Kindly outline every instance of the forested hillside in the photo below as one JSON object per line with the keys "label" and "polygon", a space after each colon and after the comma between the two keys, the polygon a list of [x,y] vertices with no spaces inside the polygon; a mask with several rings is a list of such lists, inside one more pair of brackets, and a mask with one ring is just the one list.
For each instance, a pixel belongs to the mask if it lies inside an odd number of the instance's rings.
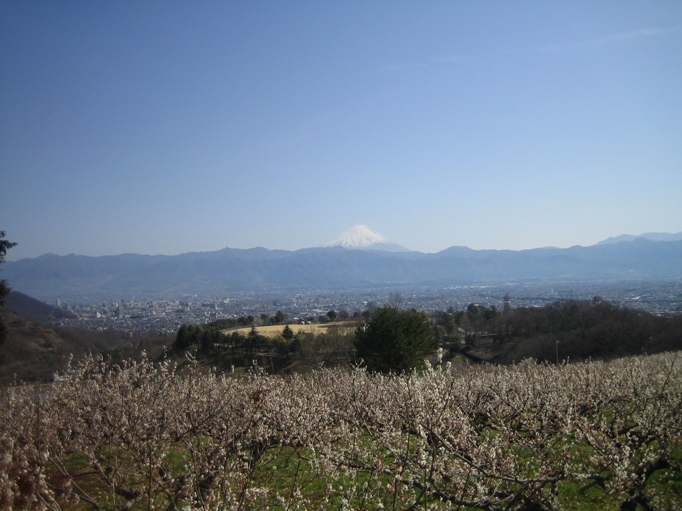
{"label": "forested hillside", "polygon": [[0,385],[16,381],[35,382],[48,382],[53,380],[55,373],[65,371],[69,361],[80,362],[86,355],[105,353],[117,360],[124,358],[137,357],[145,350],[152,356],[158,357],[171,341],[165,337],[150,333],[132,339],[121,332],[112,330],[96,331],[39,323],[6,311],[0,311],[0,320],[8,327],[5,342],[0,348]]}
{"label": "forested hillside", "polygon": [[[543,307],[524,307],[515,309],[471,304],[464,310],[437,311],[430,316],[431,334],[435,342],[429,357],[434,361],[439,348],[446,361],[464,354],[473,360],[504,364],[515,363],[527,358],[550,362],[592,359],[609,359],[629,355],[650,354],[682,349],[682,316],[658,316],[641,311],[617,306],[596,297],[588,301],[566,300],[556,301]],[[203,363],[224,370],[250,367],[255,363],[270,372],[309,370],[323,363],[328,367],[361,362],[354,349],[356,322],[351,320],[322,334],[287,333],[286,325],[281,325],[281,335],[271,336],[262,335],[254,325],[250,331],[225,329],[238,324],[219,322],[203,325],[185,325],[180,329],[172,346],[172,353],[181,355],[189,351]],[[364,321],[371,317],[371,311],[365,311]],[[239,318],[240,325],[247,324],[247,318]]]}
{"label": "forested hillside", "polygon": [[660,352],[668,350],[682,349],[682,316],[658,316],[641,311],[617,306],[596,297],[588,301],[566,300],[556,301],[543,307],[526,307],[504,311],[474,305],[470,305],[467,310],[455,314],[455,320],[464,331],[465,341],[471,348],[486,347],[486,350],[477,350],[492,362],[509,363],[529,357],[542,361],[557,361],[557,342],[559,360],[581,360],[589,358],[607,359],[621,356]]}

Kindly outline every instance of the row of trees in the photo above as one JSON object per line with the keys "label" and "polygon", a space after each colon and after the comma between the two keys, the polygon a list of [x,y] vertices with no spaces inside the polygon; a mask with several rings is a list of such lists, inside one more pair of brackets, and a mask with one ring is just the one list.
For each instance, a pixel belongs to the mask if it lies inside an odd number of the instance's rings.
{"label": "row of trees", "polygon": [[442,330],[445,340],[451,335],[460,338],[463,344],[469,347],[477,346],[484,339],[492,340],[493,345],[491,362],[510,363],[529,357],[544,361],[556,361],[556,342],[560,343],[561,359],[581,360],[588,358],[609,358],[646,353],[655,353],[682,348],[682,315],[658,316],[643,311],[615,305],[596,296],[589,300],[558,300],[541,307],[523,307],[512,309],[506,300],[504,309],[500,310],[493,306],[470,304],[464,310],[456,311],[452,308],[433,314],[433,320]]}
{"label": "row of trees", "polygon": [[[436,350],[441,349],[445,360],[454,357],[463,346],[472,347],[478,344],[482,336],[492,341],[493,348],[487,360],[509,364],[526,358],[555,362],[558,342],[562,359],[608,358],[645,353],[654,353],[682,348],[682,316],[660,317],[636,310],[615,306],[596,297],[586,301],[567,300],[557,301],[542,307],[505,308],[501,311],[494,307],[471,304],[464,310],[456,311],[452,308],[429,315],[415,310],[401,310],[396,306],[378,307],[359,315],[355,331],[337,329],[329,334],[295,334],[287,324],[278,337],[261,336],[254,326],[248,335],[222,332],[228,323],[224,320],[209,325],[181,326],[173,346],[173,351],[182,352],[196,347],[199,356],[218,366],[250,366],[255,359],[273,371],[298,365],[310,367],[321,362],[337,364],[363,364],[370,370],[384,372],[400,372],[422,367],[425,357],[435,358]],[[228,320],[231,327],[236,320]]]}
{"label": "row of trees", "polygon": [[437,350],[438,344],[428,315],[414,310],[402,311],[393,307],[377,308],[365,317],[352,332],[348,328],[332,327],[325,333],[294,332],[289,325],[285,325],[278,336],[262,336],[254,325],[246,336],[238,331],[231,332],[223,330],[227,323],[224,319],[207,325],[181,325],[171,348],[172,353],[182,354],[191,348],[200,359],[220,368],[248,367],[256,363],[274,372],[293,367],[314,367],[320,364],[340,365],[352,362],[362,364],[373,371],[394,372],[408,371],[423,366],[425,358]]}
{"label": "row of trees", "polygon": [[424,371],[385,376],[359,368],[351,370],[322,369],[308,375],[270,376],[256,369],[243,377],[220,376],[195,364],[181,372],[168,360],[156,365],[148,360],[113,365],[91,357],[67,372],[48,392],[28,385],[5,388],[0,399],[0,510],[154,509],[176,510],[339,509],[550,511],[589,509],[662,511],[682,508],[682,420],[682,366],[679,352],[598,362],[555,365],[526,362],[512,366],[426,366]]}

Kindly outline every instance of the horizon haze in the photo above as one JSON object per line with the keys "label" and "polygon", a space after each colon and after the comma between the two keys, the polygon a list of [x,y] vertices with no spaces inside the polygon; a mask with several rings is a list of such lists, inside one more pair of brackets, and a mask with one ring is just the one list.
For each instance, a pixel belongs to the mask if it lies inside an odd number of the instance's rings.
{"label": "horizon haze", "polygon": [[119,3],[16,1],[0,2],[0,187],[0,228],[16,246],[6,254],[8,262],[52,253],[60,255],[175,254],[262,246],[274,251],[318,247],[350,225],[364,224],[408,249],[433,254],[452,246],[516,250],[544,247],[588,246],[627,233],[677,233],[682,231],[682,58],[682,2],[382,2],[169,2]]}
{"label": "horizon haze", "polygon": [[428,255],[433,255],[453,249],[465,248],[475,252],[496,251],[505,251],[520,252],[549,249],[576,248],[586,248],[635,241],[641,239],[658,242],[682,241],[682,232],[674,233],[644,233],[636,235],[626,234],[609,237],[591,245],[574,245],[570,247],[542,246],[523,249],[474,249],[465,245],[452,245],[437,252],[424,252],[405,247],[384,236],[365,224],[359,224],[346,229],[333,239],[319,245],[311,247],[299,247],[291,249],[274,249],[260,245],[243,248],[225,246],[214,250],[189,250],[177,254],[143,253],[125,252],[121,253],[103,254],[96,256],[71,252],[67,254],[57,254],[49,252],[32,257],[10,259],[6,257],[7,261],[16,262],[22,259],[34,259],[43,256],[59,256],[112,257],[129,255],[152,256],[167,256],[171,257],[197,253],[218,253],[225,250],[232,251],[264,250],[270,252],[292,252],[305,251],[313,249],[340,248],[351,250],[366,250],[383,252],[404,253],[410,252]]}

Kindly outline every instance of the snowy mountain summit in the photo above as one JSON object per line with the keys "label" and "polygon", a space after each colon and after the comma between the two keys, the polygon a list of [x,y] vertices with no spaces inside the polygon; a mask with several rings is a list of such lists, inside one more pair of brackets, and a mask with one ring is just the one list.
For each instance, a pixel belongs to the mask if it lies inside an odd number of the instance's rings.
{"label": "snowy mountain summit", "polygon": [[372,250],[391,251],[396,252],[409,250],[395,243],[373,230],[366,225],[356,225],[344,231],[337,237],[323,246],[326,247],[341,247],[351,249]]}

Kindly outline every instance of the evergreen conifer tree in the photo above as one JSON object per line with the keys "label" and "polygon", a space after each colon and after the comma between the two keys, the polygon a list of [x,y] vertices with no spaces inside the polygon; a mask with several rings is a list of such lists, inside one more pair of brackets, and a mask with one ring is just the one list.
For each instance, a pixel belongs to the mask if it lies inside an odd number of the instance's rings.
{"label": "evergreen conifer tree", "polygon": [[425,357],[432,353],[437,348],[437,342],[432,335],[427,315],[414,310],[402,311],[392,307],[384,307],[374,311],[371,316],[356,328],[355,337],[356,356],[363,361],[369,370],[384,372],[401,372],[423,367]]}

